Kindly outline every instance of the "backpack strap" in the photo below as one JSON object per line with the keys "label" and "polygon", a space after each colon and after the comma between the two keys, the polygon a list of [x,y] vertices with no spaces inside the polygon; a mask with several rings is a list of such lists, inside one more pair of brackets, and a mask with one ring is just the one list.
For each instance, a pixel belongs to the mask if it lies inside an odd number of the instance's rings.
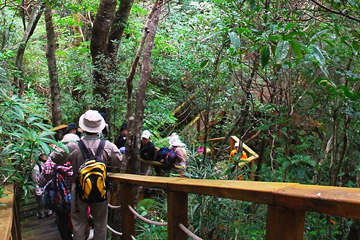
{"label": "backpack strap", "polygon": [[80,140],[79,142],[78,140],[78,144],[85,158],[85,159],[89,159],[90,157],[90,155],[87,149],[87,148],[82,140]]}
{"label": "backpack strap", "polygon": [[[85,158],[85,159],[89,159],[90,157],[90,156],[89,152],[87,148],[82,140],[81,139],[78,143],[81,150]],[[100,157],[100,155],[101,155],[104,148],[105,144],[106,141],[104,140],[100,140],[100,141],[99,145],[97,149],[94,157]]]}
{"label": "backpack strap", "polygon": [[105,143],[106,141],[105,140],[101,140],[99,144],[98,148],[95,154],[95,157],[100,157],[104,149]]}

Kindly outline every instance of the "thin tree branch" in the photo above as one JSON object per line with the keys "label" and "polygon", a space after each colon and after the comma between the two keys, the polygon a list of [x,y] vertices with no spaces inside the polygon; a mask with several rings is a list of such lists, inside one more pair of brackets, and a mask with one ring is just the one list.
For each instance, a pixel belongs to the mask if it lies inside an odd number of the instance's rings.
{"label": "thin tree branch", "polygon": [[337,11],[327,7],[321,4],[315,0],[310,0],[314,3],[320,7],[332,13],[344,16],[350,19],[354,20],[358,22],[360,22],[360,19],[349,15],[348,14],[346,9],[343,11]]}

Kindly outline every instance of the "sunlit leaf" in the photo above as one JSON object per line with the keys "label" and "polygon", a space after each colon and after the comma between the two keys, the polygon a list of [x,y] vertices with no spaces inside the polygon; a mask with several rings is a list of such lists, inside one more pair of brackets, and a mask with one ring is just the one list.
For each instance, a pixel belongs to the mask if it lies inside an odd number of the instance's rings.
{"label": "sunlit leaf", "polygon": [[238,35],[234,32],[229,32],[228,34],[230,38],[230,40],[233,46],[237,49],[240,47],[240,40]]}
{"label": "sunlit leaf", "polygon": [[318,63],[322,66],[325,64],[325,58],[322,53],[320,49],[315,45],[313,45],[311,46],[312,54]]}
{"label": "sunlit leaf", "polygon": [[280,40],[278,44],[277,45],[275,55],[276,53],[277,64],[281,64],[282,62],[282,60],[284,60],[288,54],[290,45],[288,41],[286,41]]}

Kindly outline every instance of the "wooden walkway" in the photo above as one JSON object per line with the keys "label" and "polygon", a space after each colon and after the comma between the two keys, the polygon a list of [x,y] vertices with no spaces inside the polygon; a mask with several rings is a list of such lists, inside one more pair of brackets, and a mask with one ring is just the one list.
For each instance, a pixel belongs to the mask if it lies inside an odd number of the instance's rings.
{"label": "wooden walkway", "polygon": [[30,197],[26,203],[23,201],[19,201],[19,209],[21,229],[22,239],[25,240],[62,240],[59,233],[55,222],[56,218],[55,213],[51,216],[41,219],[37,219],[36,213],[36,209],[37,205],[35,197]]}

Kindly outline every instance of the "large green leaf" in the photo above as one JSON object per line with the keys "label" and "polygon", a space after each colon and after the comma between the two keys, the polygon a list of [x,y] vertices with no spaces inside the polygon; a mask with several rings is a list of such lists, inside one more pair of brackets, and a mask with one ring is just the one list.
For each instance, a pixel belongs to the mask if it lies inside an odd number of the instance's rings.
{"label": "large green leaf", "polygon": [[260,52],[261,54],[261,59],[262,67],[264,67],[269,63],[270,57],[270,50],[269,45],[267,45],[263,47]]}
{"label": "large green leaf", "polygon": [[298,23],[288,23],[285,28],[285,31],[287,31],[292,28],[298,25],[296,24]]}
{"label": "large green leaf", "polygon": [[357,41],[353,41],[352,44],[352,48],[353,46],[354,51],[358,51],[359,49],[359,45]]}
{"label": "large green leaf", "polygon": [[228,34],[230,38],[230,40],[232,44],[234,47],[234,48],[238,49],[240,46],[240,40],[238,35],[234,32],[229,32]]}
{"label": "large green leaf", "polygon": [[290,41],[292,49],[297,58],[300,59],[303,57],[301,46],[301,45],[294,40],[292,40]]}
{"label": "large green leaf", "polygon": [[286,41],[280,40],[277,45],[275,55],[276,53],[277,64],[281,64],[284,59],[285,59],[288,54],[290,45],[288,41]]}
{"label": "large green leaf", "polygon": [[322,53],[318,46],[314,45],[311,46],[312,54],[316,60],[322,67],[325,63],[325,58]]}

